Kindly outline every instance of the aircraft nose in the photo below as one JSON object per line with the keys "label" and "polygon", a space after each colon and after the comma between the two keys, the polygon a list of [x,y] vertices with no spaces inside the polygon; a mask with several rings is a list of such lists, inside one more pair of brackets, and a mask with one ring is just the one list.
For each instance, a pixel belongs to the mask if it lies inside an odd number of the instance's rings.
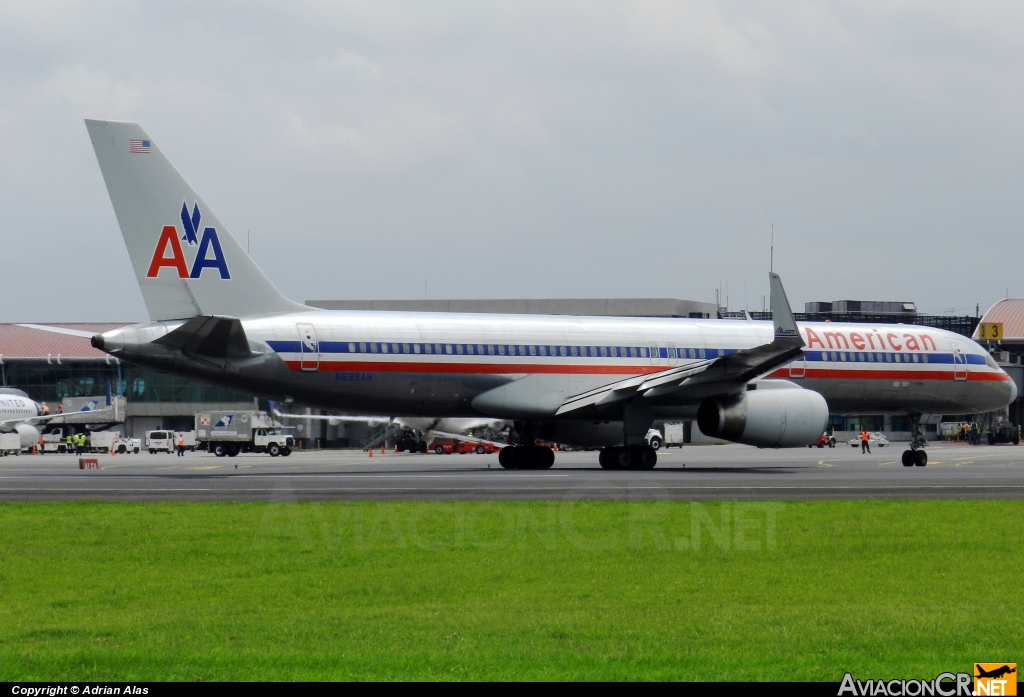
{"label": "aircraft nose", "polygon": [[1018,394],[1018,390],[1015,381],[1011,379],[1011,380],[1007,382],[1009,394],[1008,403],[1014,402],[1017,398]]}

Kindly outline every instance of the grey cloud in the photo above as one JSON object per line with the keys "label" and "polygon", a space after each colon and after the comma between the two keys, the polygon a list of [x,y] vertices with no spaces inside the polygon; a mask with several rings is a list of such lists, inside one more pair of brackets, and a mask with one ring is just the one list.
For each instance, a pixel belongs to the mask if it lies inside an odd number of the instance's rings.
{"label": "grey cloud", "polygon": [[81,118],[137,119],[242,241],[251,230],[254,257],[284,292],[294,298],[422,297],[425,280],[431,297],[669,296],[707,299],[727,280],[733,306],[759,307],[765,284],[769,224],[776,222],[776,260],[794,302],[845,297],[915,300],[927,310],[990,304],[1005,292],[1024,294],[1013,273],[992,259],[1011,255],[1020,234],[1023,11],[1015,4],[671,2],[619,3],[0,3],[0,158],[3,321],[143,319],[143,308]]}

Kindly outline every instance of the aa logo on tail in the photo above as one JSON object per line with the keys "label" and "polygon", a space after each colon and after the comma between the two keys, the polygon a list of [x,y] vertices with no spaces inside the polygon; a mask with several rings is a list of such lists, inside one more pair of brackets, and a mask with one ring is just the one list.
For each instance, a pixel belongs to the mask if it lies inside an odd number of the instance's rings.
{"label": "aa logo on tail", "polygon": [[[183,232],[179,240],[177,228],[171,225],[164,226],[157,242],[146,277],[157,278],[160,270],[166,267],[174,270],[179,278],[200,278],[202,271],[207,268],[216,269],[219,273],[221,279],[230,280],[230,275],[216,230],[210,226],[203,229],[201,239],[199,235],[201,214],[197,204],[194,204],[191,216],[188,211],[187,202],[182,202],[181,217]],[[185,241],[189,248],[198,247],[189,269],[180,241]]]}

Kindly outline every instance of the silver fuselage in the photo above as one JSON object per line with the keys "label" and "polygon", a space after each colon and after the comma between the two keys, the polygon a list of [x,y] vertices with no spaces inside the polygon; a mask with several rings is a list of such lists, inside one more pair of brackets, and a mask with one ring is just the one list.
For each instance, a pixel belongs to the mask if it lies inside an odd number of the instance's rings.
{"label": "silver fuselage", "polygon": [[[241,319],[252,357],[238,360],[190,357],[150,342],[183,324],[171,321],[135,325],[103,334],[104,350],[137,364],[249,393],[348,413],[387,414],[395,416],[525,418],[556,419],[554,411],[563,398],[634,376],[645,375],[772,342],[771,322],[674,319],[344,311],[311,311]],[[804,323],[799,326],[806,344],[803,359],[763,377],[789,379],[824,396],[832,413],[963,413],[988,411],[1004,407],[1017,396],[1014,383],[976,342],[943,330],[911,325]],[[657,418],[691,418],[700,402],[716,392],[683,389],[651,400]],[[537,396],[534,410],[492,403],[480,396],[516,380]],[[595,407],[565,417],[576,421],[615,419],[615,412]]]}

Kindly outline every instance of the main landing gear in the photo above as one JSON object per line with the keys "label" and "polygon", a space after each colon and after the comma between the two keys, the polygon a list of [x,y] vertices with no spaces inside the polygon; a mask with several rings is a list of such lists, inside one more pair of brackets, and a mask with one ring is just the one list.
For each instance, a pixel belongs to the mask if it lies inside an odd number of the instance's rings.
{"label": "main landing gear", "polygon": [[499,452],[499,464],[506,469],[549,469],[554,465],[555,457],[552,448],[534,445],[512,446],[502,448]]}
{"label": "main landing gear", "polygon": [[919,422],[919,414],[911,414],[909,417],[912,424],[912,437],[910,449],[902,452],[902,462],[903,466],[908,467],[916,466],[921,467],[926,467],[928,459],[924,449],[926,442],[923,431],[923,426]]}
{"label": "main landing gear", "polygon": [[654,448],[648,445],[606,447],[600,451],[599,462],[602,468],[620,470],[632,469],[636,470],[653,469],[657,462],[657,454]]}

